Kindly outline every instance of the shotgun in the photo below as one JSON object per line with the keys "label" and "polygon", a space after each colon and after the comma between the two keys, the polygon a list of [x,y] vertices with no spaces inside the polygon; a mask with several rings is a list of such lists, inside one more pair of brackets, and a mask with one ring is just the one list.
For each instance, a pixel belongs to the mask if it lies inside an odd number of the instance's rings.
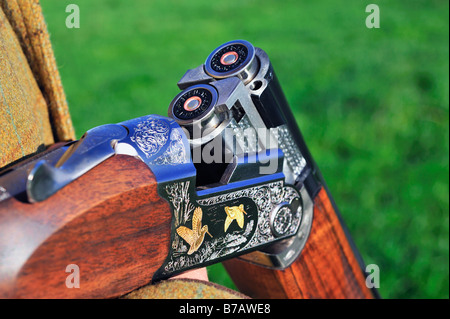
{"label": "shotgun", "polygon": [[[172,277],[187,270],[222,262],[240,291],[255,298],[377,298],[377,291],[367,287],[363,262],[347,231],[321,174],[304,141],[267,54],[246,40],[229,41],[215,49],[199,67],[187,71],[178,83],[181,92],[170,102],[168,117],[149,115],[119,123],[100,126],[86,132],[80,140],[54,145],[44,152],[23,161],[0,173],[0,298],[116,298],[147,284]],[[80,289],[67,289],[67,268],[74,265],[79,269]]]}

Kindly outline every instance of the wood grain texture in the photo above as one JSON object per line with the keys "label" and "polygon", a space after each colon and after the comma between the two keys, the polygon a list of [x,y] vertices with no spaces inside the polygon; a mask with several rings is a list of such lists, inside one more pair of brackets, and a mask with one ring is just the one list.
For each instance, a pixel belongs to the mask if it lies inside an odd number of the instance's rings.
{"label": "wood grain texture", "polygon": [[[163,263],[169,251],[171,223],[171,212],[168,203],[159,197],[155,177],[144,163],[132,157],[121,155],[116,155],[90,171],[43,202],[32,204],[21,202],[12,197],[0,205],[0,297],[5,298],[105,298],[123,295],[150,282],[154,273]],[[77,264],[80,270],[80,288],[67,288],[65,282],[70,273],[65,273],[68,264]]]}
{"label": "wood grain texture", "polygon": [[325,190],[323,188],[314,200],[314,218],[310,236],[303,251],[299,257],[291,266],[284,270],[274,270],[254,265],[237,258],[224,262],[225,267],[240,291],[253,298],[299,299],[322,298],[348,298],[352,299],[373,298],[372,292],[365,286],[365,278],[332,205]]}

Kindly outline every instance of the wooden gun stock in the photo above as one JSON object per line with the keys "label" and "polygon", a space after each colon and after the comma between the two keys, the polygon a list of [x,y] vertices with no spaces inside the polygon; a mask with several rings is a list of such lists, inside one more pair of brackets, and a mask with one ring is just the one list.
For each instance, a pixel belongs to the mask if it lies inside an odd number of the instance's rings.
{"label": "wooden gun stock", "polygon": [[275,270],[258,266],[238,258],[232,259],[224,262],[224,266],[241,292],[255,298],[273,298],[277,299],[286,298],[348,298],[353,299],[374,298],[373,292],[366,286],[365,278],[352,248],[325,189],[323,187],[315,199],[314,217],[310,236],[299,258],[289,267],[283,270]]}
{"label": "wooden gun stock", "polygon": [[[3,201],[0,207],[0,277],[0,298],[106,298],[120,296],[150,282],[154,273],[162,264],[168,253],[170,240],[171,212],[168,203],[159,197],[155,177],[143,162],[130,156],[115,155],[65,187],[47,200],[39,203],[29,204],[13,197]],[[70,289],[66,287],[66,278],[71,274],[66,272],[66,267],[71,264],[76,264],[80,271],[80,289]]]}
{"label": "wooden gun stock", "polygon": [[[13,197],[3,201],[0,209],[0,298],[108,298],[120,296],[151,282],[153,275],[163,264],[169,252],[171,224],[171,211],[168,203],[159,196],[155,177],[143,162],[130,156],[116,155],[96,167],[62,189],[46,201],[30,204]],[[254,298],[374,298],[373,292],[366,287],[364,275],[326,191],[323,187],[315,199],[313,226],[309,239],[299,258],[286,270],[273,270],[235,258],[224,262],[225,267],[240,291]],[[80,289],[67,289],[66,281],[70,273],[66,272],[66,266],[76,264],[80,271]]]}
{"label": "wooden gun stock", "polygon": [[[70,184],[45,201],[31,204],[12,197],[2,202],[0,208],[0,298],[107,298],[120,296],[151,282],[154,273],[160,268],[168,254],[170,242],[171,212],[168,203],[158,195],[155,177],[143,162],[130,156],[115,155]],[[373,292],[365,285],[365,278],[353,250],[325,189],[322,188],[315,200],[313,225],[309,239],[299,258],[286,270],[273,270],[235,258],[224,262],[225,267],[240,291],[254,298],[374,298]],[[68,289],[65,281],[70,274],[66,271],[66,266],[76,264],[80,270],[80,289]]]}

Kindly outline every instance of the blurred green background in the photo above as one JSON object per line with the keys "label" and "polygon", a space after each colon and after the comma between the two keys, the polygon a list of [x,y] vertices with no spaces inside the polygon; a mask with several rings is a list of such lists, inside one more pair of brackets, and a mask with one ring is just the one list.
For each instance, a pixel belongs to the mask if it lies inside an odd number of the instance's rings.
{"label": "blurred green background", "polygon": [[[376,263],[380,268],[380,293],[385,298],[449,298],[449,55],[449,2],[445,0],[424,0],[276,1],[236,0],[220,1],[194,0],[186,1],[146,0],[41,0],[78,137],[92,127],[150,114],[166,115],[169,103],[178,92],[176,84],[187,69],[200,65],[212,49],[226,41],[243,38],[262,48],[269,54],[307,143],[323,174],[355,241],[367,263]],[[381,29],[369,29],[365,27],[366,7],[370,2],[379,5],[381,14]],[[81,29],[66,29],[66,6],[71,3],[79,4],[81,14]],[[210,280],[232,287],[233,285],[221,266],[209,267]]]}

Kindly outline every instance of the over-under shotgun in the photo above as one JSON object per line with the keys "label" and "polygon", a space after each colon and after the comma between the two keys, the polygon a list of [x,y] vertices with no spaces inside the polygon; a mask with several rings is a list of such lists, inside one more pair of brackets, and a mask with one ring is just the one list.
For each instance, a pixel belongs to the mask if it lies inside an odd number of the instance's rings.
{"label": "over-under shotgun", "polygon": [[[0,297],[44,298],[117,297],[149,283],[169,278],[187,270],[222,262],[241,292],[258,298],[373,298],[377,293],[367,288],[363,263],[346,230],[317,166],[308,150],[266,53],[245,40],[227,42],[214,50],[203,65],[188,71],[177,84],[181,91],[170,104],[168,117],[150,115],[116,124],[104,125],[90,130],[78,141],[59,144],[2,172],[0,176]],[[74,264],[79,270],[80,288],[68,288],[66,281]]]}

